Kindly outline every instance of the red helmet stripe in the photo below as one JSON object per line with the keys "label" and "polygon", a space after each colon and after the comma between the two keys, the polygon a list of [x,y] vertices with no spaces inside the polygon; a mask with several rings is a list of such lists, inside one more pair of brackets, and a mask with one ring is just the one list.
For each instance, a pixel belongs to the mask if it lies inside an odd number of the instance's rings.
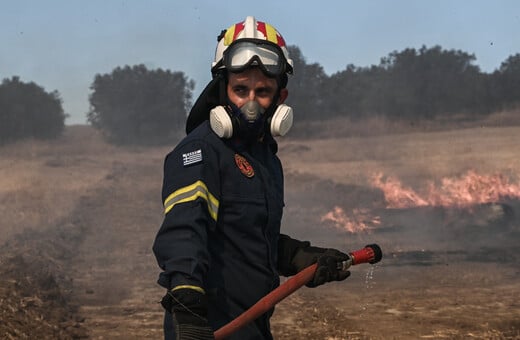
{"label": "red helmet stripe", "polygon": [[278,33],[277,34],[278,45],[281,47],[287,46],[286,45],[286,44],[282,36]]}
{"label": "red helmet stripe", "polygon": [[267,25],[263,22],[259,21],[257,21],[257,30],[261,32],[265,37],[267,37],[266,26]]}
{"label": "red helmet stripe", "polygon": [[244,22],[242,22],[235,25],[234,33],[232,42],[233,41],[235,41],[240,33],[241,33],[244,28],[245,27]]}
{"label": "red helmet stripe", "polygon": [[239,34],[243,31],[244,27],[245,27],[244,22],[243,22],[233,25],[227,29],[224,38],[224,44],[225,46],[229,46],[232,42],[236,40]]}

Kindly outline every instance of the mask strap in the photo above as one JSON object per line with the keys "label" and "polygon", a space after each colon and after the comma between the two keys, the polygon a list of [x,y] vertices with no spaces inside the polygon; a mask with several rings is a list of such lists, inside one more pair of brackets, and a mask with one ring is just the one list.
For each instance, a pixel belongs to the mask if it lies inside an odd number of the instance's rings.
{"label": "mask strap", "polygon": [[273,100],[270,106],[265,110],[266,118],[266,122],[270,119],[276,110],[277,106],[279,105],[278,102],[280,98],[281,88],[279,88],[275,94],[273,98]]}

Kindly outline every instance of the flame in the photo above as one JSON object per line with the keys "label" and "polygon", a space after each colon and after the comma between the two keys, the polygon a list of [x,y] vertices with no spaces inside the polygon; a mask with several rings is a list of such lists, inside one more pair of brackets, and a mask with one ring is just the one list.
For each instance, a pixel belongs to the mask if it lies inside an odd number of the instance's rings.
{"label": "flame", "polygon": [[349,217],[341,207],[335,206],[333,210],[322,216],[321,221],[322,222],[330,221],[334,223],[335,227],[339,229],[345,230],[351,233],[356,233],[373,229],[375,225],[380,225],[380,217],[371,217],[368,209],[361,209],[357,208],[352,210],[352,217]]}
{"label": "flame", "polygon": [[[481,175],[471,170],[461,176],[452,178],[448,177],[442,178],[437,186],[433,181],[427,182],[425,193],[421,195],[417,191],[405,186],[395,177],[385,177],[380,173],[373,176],[370,182],[371,186],[380,189],[384,195],[387,208],[408,208],[424,206],[435,206],[464,208],[480,204],[492,203],[506,199],[520,199],[520,183],[514,183],[505,176],[499,173]],[[369,209],[354,208],[349,215],[341,207],[335,206],[332,210],[321,217],[321,222],[332,222],[336,228],[353,233],[369,231],[380,225],[381,221],[379,216],[371,216]]]}
{"label": "flame", "polygon": [[488,175],[479,175],[475,171],[471,170],[465,174],[457,178],[443,178],[438,186],[432,182],[428,182],[426,194],[422,196],[412,189],[403,186],[399,180],[390,176],[383,181],[383,174],[378,174],[373,177],[372,184],[373,186],[382,190],[386,200],[388,208],[405,208],[421,206],[443,206],[466,207],[472,205],[496,202],[505,199],[520,199],[520,185],[517,183],[511,183],[509,179],[499,173]]}

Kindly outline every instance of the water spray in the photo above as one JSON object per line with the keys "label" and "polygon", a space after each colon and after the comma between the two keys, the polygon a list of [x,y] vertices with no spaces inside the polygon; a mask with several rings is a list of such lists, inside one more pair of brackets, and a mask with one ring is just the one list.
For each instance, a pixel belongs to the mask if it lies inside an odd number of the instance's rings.
{"label": "water spray", "polygon": [[[226,338],[271,309],[278,303],[304,285],[314,277],[318,264],[315,263],[296,274],[261,299],[251,307],[236,318],[216,331],[214,334],[216,340],[221,340]],[[349,259],[338,264],[338,269],[347,270],[350,266],[365,263],[375,264],[382,259],[382,252],[380,247],[376,244],[371,244],[363,248],[349,253]]]}

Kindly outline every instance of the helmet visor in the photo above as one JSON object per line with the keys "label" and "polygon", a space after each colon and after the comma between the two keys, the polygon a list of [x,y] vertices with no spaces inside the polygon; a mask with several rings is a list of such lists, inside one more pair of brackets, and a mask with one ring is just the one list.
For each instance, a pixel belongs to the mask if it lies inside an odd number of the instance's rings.
{"label": "helmet visor", "polygon": [[269,43],[246,41],[242,39],[231,45],[224,51],[223,58],[224,65],[226,69],[231,72],[240,72],[251,66],[259,66],[267,75],[275,77],[284,73],[286,68],[286,62],[282,51],[279,46]]}

